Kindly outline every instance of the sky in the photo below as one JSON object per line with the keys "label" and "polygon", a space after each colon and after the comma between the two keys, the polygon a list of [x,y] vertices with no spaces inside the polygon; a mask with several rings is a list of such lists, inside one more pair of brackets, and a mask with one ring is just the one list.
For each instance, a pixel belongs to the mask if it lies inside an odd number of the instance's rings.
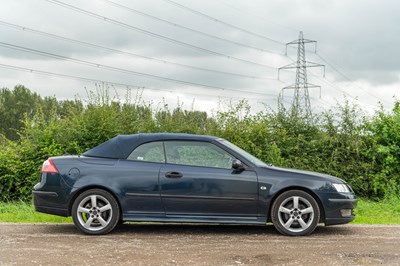
{"label": "sky", "polygon": [[289,107],[293,101],[294,89],[287,88],[295,83],[296,69],[279,69],[297,61],[297,45],[287,43],[298,40],[301,30],[305,39],[317,42],[306,43],[306,60],[326,67],[307,68],[307,82],[312,85],[308,89],[313,112],[320,112],[341,104],[346,100],[358,104],[366,113],[372,113],[381,104],[389,111],[400,94],[400,15],[400,1],[392,0],[325,0],[146,0],[0,0],[0,88],[11,88],[20,84],[44,96],[55,96],[59,99],[87,98],[87,92],[109,87],[111,97],[124,102],[128,88],[131,92],[133,100],[142,100],[158,108],[164,105],[211,112],[246,99],[254,112],[269,108],[276,109],[279,96],[285,106]]}

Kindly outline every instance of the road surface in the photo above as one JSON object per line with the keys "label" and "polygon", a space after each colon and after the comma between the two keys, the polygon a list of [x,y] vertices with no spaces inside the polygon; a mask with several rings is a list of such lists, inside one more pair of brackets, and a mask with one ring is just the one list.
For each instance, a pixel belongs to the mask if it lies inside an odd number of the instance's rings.
{"label": "road surface", "polygon": [[0,223],[0,266],[7,265],[193,265],[400,265],[400,226],[356,225],[346,225],[327,227],[321,226],[309,237],[288,237],[280,235],[272,226],[248,226],[173,224],[128,224],[120,226],[110,234],[103,236],[88,236],[79,233],[72,224],[22,224]]}

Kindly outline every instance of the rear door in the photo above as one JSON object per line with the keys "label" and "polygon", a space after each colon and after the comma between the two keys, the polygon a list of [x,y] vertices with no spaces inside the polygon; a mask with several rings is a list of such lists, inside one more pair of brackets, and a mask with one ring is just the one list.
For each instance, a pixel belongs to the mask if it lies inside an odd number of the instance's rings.
{"label": "rear door", "polygon": [[124,193],[123,210],[128,214],[138,214],[164,216],[165,214],[160,195],[159,178],[159,172],[165,161],[163,142],[152,142],[143,144],[135,149],[126,160],[120,161],[119,168],[119,172],[124,172],[124,180],[119,182],[125,186],[119,189]]}

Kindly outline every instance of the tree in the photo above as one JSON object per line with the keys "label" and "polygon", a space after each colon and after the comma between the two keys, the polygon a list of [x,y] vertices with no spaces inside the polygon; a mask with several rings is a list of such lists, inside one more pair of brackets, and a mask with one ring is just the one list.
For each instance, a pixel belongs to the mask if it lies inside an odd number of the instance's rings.
{"label": "tree", "polygon": [[25,113],[28,117],[28,118],[32,118],[37,104],[41,98],[38,94],[32,92],[28,89],[21,85],[16,85],[12,91],[6,88],[0,89],[0,133],[5,135],[8,139],[15,140],[19,138],[17,132],[23,125],[22,121],[24,118]]}

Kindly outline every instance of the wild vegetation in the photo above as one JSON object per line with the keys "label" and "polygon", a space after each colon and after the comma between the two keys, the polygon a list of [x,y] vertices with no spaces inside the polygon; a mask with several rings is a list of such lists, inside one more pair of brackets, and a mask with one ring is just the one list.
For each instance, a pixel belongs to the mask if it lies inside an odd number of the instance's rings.
{"label": "wild vegetation", "polygon": [[141,100],[140,93],[132,97],[129,89],[121,100],[110,97],[109,90],[99,86],[95,92],[88,92],[87,99],[80,99],[60,101],[54,97],[42,97],[22,86],[17,86],[12,90],[5,88],[0,90],[0,202],[17,201],[30,201],[32,188],[39,180],[41,163],[50,156],[66,154],[79,154],[118,134],[124,134],[154,132],[176,132],[215,135],[226,139],[247,150],[262,160],[278,166],[289,167],[322,172],[343,178],[352,186],[358,196],[373,200],[398,198],[400,187],[400,102],[396,100],[392,111],[384,111],[382,107],[378,107],[373,116],[366,116],[356,104],[348,101],[339,104],[336,108],[317,115],[310,119],[304,116],[300,110],[287,110],[282,107],[275,111],[269,109],[253,114],[251,107],[245,100],[217,111],[212,115],[194,110],[184,110],[181,105],[171,110],[166,104],[154,111],[152,105]]}
{"label": "wild vegetation", "polygon": [[[355,209],[356,215],[356,219],[351,223],[360,224],[400,224],[400,207],[399,200],[386,200],[378,202],[374,201],[359,199],[357,208]],[[34,208],[31,203],[20,201],[14,202],[0,202],[0,222],[17,223],[72,223],[72,217],[63,217],[45,214],[43,213],[35,212]]]}

